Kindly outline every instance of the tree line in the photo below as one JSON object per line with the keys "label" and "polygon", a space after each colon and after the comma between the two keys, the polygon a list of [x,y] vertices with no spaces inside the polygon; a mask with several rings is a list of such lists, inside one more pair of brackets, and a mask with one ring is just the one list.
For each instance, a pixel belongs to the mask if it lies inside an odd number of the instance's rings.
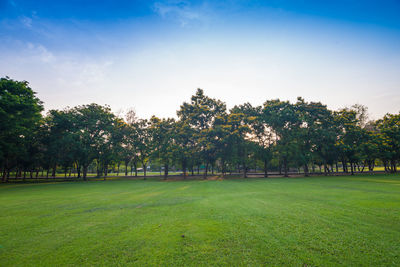
{"label": "tree line", "polygon": [[163,170],[164,177],[168,176],[171,169],[180,170],[184,178],[201,170],[205,178],[210,172],[223,174],[240,172],[245,178],[250,170],[260,170],[266,178],[272,170],[288,176],[290,170],[301,170],[305,176],[318,170],[327,174],[340,171],[351,173],[358,171],[373,171],[376,164],[383,165],[386,172],[397,172],[396,165],[400,158],[400,114],[386,114],[381,120],[369,121],[366,107],[359,105],[334,111],[319,102],[307,102],[300,96],[295,103],[278,99],[265,101],[262,106],[253,106],[249,103],[235,106],[228,111],[224,102],[205,95],[202,89],[198,89],[188,102],[184,102],[177,112],[177,119],[152,117],[148,119],[138,119],[133,109],[122,116],[116,116],[109,107],[96,104],[82,105],[61,110],[51,110],[43,117],[43,104],[25,81],[16,81],[6,77],[0,79],[0,163],[3,183],[11,177],[23,179],[37,177],[41,171],[47,177],[55,177],[57,172],[68,173],[74,172],[78,177],[86,181],[89,171],[96,172],[98,177],[107,177],[110,168],[119,170],[122,165],[126,175],[137,175],[139,169],[143,170],[145,178],[149,164]]}

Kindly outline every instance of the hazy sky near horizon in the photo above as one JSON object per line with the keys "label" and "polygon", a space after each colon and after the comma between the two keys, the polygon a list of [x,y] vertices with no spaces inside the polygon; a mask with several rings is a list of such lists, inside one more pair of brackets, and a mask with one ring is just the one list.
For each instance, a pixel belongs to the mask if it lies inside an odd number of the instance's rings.
{"label": "hazy sky near horizon", "polygon": [[240,0],[206,1],[152,0],[120,1],[71,0],[67,1],[19,0],[0,0],[0,77],[6,76],[18,80],[27,80],[43,101],[47,110],[91,103],[108,104],[116,112],[134,107],[139,117],[147,118],[154,114],[161,117],[175,117],[176,111],[183,102],[188,100],[198,87],[204,89],[206,94],[226,102],[229,108],[236,104],[247,102],[260,106],[267,99],[295,100],[300,95],[308,101],[320,101],[333,110],[357,103],[367,105],[372,118],[376,119],[387,113],[398,113],[400,109],[400,1],[393,0],[373,1],[342,0],[330,1],[282,0],[248,1]]}

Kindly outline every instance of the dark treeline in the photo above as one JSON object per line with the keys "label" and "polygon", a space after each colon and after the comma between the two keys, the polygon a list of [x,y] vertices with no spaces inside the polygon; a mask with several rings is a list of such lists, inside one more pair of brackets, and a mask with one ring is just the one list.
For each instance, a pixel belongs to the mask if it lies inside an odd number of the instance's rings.
{"label": "dark treeline", "polygon": [[228,111],[224,102],[206,96],[200,88],[188,103],[183,103],[177,112],[178,119],[153,117],[149,120],[137,118],[133,110],[128,111],[123,118],[112,113],[109,107],[95,104],[83,105],[62,110],[50,110],[46,116],[42,116],[43,104],[24,80],[20,82],[7,78],[0,79],[0,162],[3,183],[12,178],[34,178],[39,176],[52,177],[61,172],[66,176],[73,174],[86,181],[88,172],[96,172],[98,177],[106,177],[110,169],[120,172],[120,166],[125,175],[137,175],[139,169],[146,175],[147,168],[162,170],[166,178],[170,170],[181,170],[184,177],[201,172],[205,177],[211,172],[223,175],[240,172],[245,178],[249,171],[260,170],[267,178],[268,172],[275,171],[287,176],[290,170],[301,171],[306,176],[314,172],[334,173],[340,171],[351,173],[358,171],[373,171],[376,164],[383,166],[386,172],[396,172],[396,165],[400,157],[400,114],[387,114],[380,120],[368,121],[366,107],[358,105],[336,111],[332,111],[319,102],[307,102],[299,97],[296,103],[278,100],[268,100],[261,106],[253,106],[248,103],[236,106]]}

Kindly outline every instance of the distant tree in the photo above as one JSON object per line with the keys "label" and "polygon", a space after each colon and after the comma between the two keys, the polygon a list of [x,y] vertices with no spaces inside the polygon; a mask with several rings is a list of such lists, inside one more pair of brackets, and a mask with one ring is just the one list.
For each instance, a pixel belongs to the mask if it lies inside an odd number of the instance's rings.
{"label": "distant tree", "polygon": [[77,148],[77,161],[79,166],[82,166],[83,172],[83,179],[86,180],[88,167],[93,161],[95,159],[97,159],[103,168],[108,168],[109,160],[107,153],[111,150],[111,137],[114,124],[114,116],[108,106],[102,106],[95,104],[76,106],[71,112],[73,112],[74,120],[74,128],[79,137]]}
{"label": "distant tree", "polygon": [[264,114],[261,106],[254,107],[249,103],[239,106],[239,108],[246,116],[246,124],[250,127],[248,136],[249,140],[253,141],[254,145],[253,147],[256,159],[261,161],[264,172],[264,177],[268,177],[268,167],[273,155],[273,151],[276,140],[274,137],[271,127],[267,123],[264,117]]}
{"label": "distant tree", "polygon": [[124,161],[125,165],[125,175],[129,174],[128,173],[128,166],[130,163],[131,169],[131,174],[134,169],[135,173],[136,178],[137,177],[138,171],[139,153],[138,151],[139,141],[138,137],[139,121],[133,108],[132,108],[127,111],[125,117],[127,122],[123,130],[124,134],[124,138],[122,144],[122,157]]}
{"label": "distant tree", "polygon": [[169,167],[172,163],[173,159],[173,154],[174,146],[173,148],[174,132],[175,123],[174,119],[160,119],[154,116],[150,120],[150,126],[149,130],[152,136],[152,146],[153,144],[152,152],[152,156],[155,160],[159,160],[164,168],[164,178],[167,178],[169,170]]}
{"label": "distant tree", "polygon": [[138,119],[133,108],[125,113],[125,120],[114,115],[109,107],[96,104],[83,105],[63,110],[50,110],[43,120],[41,113],[43,107],[41,102],[25,81],[20,82],[7,78],[0,78],[0,164],[2,181],[7,181],[11,173],[15,171],[15,178],[29,174],[30,178],[38,177],[40,170],[47,170],[46,178],[50,175],[56,177],[58,171],[62,170],[65,176],[75,168],[79,178],[86,180],[88,171],[93,171],[97,166],[97,175],[106,178],[110,168],[117,169],[118,176],[121,164],[125,165],[125,175],[128,175],[128,169],[137,176],[138,167],[142,166],[145,180],[150,162],[152,168],[156,167],[164,170],[164,178],[168,176],[170,168],[182,168],[184,179],[190,170],[193,176],[196,166],[198,174],[203,167],[205,179],[210,169],[214,173],[215,168],[224,174],[237,170],[245,177],[250,169],[261,167],[266,178],[270,168],[279,167],[279,172],[288,177],[289,168],[303,169],[306,177],[309,173],[311,165],[313,173],[316,165],[327,174],[333,170],[334,163],[338,172],[338,162],[342,162],[344,171],[348,172],[348,164],[353,175],[356,170],[363,172],[366,166],[372,172],[376,162],[382,162],[387,172],[396,172],[400,154],[400,115],[387,114],[381,119],[374,122],[368,120],[368,108],[359,104],[333,112],[319,102],[307,102],[300,96],[294,104],[287,101],[275,100],[268,100],[261,106],[254,107],[249,103],[235,106],[227,113],[225,102],[205,96],[203,89],[198,89],[188,102],[184,102],[177,112],[178,120],[153,117],[149,120]]}
{"label": "distant tree", "polygon": [[42,119],[41,112],[43,108],[42,102],[36,97],[36,93],[28,86],[28,82],[24,81],[16,81],[6,77],[0,79],[0,160],[3,173],[2,176],[2,181],[5,182],[9,176],[10,170],[19,164],[17,163],[28,156],[28,147],[36,134]]}
{"label": "distant tree", "polygon": [[230,141],[231,151],[233,151],[233,157],[231,158],[237,165],[242,167],[243,173],[244,178],[247,178],[247,172],[249,168],[250,162],[250,155],[254,152],[254,148],[253,143],[247,140],[247,136],[250,132],[250,128],[248,125],[249,121],[256,120],[250,113],[246,112],[247,107],[243,106],[235,106],[230,112],[227,118],[227,124],[229,128]]}
{"label": "distant tree", "polygon": [[359,124],[357,117],[357,111],[347,109],[343,109],[335,112],[335,120],[338,125],[339,129],[339,134],[337,144],[337,148],[343,164],[344,169],[347,173],[347,163],[350,163],[351,173],[353,176],[355,168],[355,163],[359,162],[361,154],[361,148],[363,131]]}
{"label": "distant tree", "polygon": [[324,105],[319,102],[306,102],[300,96],[295,105],[301,121],[301,124],[298,130],[299,155],[298,157],[300,165],[304,167],[305,176],[308,176],[309,170],[308,166],[311,161],[316,158],[320,159],[320,161],[324,166],[325,175],[329,169],[328,165],[332,165],[334,163],[336,156],[334,144],[335,144],[337,136],[337,130],[332,112]]}
{"label": "distant tree", "polygon": [[153,142],[151,133],[149,129],[149,121],[144,119],[140,119],[136,124],[136,147],[138,154],[138,158],[141,164],[142,164],[144,175],[144,179],[146,179],[147,168],[150,157],[152,153]]}
{"label": "distant tree", "polygon": [[385,169],[389,169],[391,173],[392,172],[397,172],[397,163],[400,159],[400,114],[386,114],[382,119],[377,121],[376,125],[379,130],[381,145],[381,151],[380,153],[382,158],[385,165]]}
{"label": "distant tree", "polygon": [[45,120],[44,126],[46,131],[46,135],[44,138],[45,148],[45,156],[48,162],[48,168],[52,168],[52,177],[56,176],[57,165],[61,165],[66,173],[68,168],[72,166],[77,155],[79,137],[75,125],[75,121],[74,114],[69,110],[57,111],[59,110],[50,110]]}
{"label": "distant tree", "polygon": [[204,91],[201,89],[197,89],[196,94],[191,97],[191,103],[183,103],[177,113],[179,119],[192,128],[196,137],[196,144],[201,157],[205,165],[204,176],[206,179],[210,163],[213,166],[215,162],[216,148],[210,140],[213,134],[212,131],[215,121],[218,116],[223,116],[226,112],[226,105],[222,101],[214,99],[204,95]]}
{"label": "distant tree", "polygon": [[363,170],[365,166],[368,166],[368,170],[371,172],[374,170],[375,164],[376,159],[380,157],[379,150],[380,152],[380,147],[383,142],[380,135],[378,130],[374,125],[375,122],[372,122],[370,126],[367,124],[365,128],[362,129],[362,142],[360,150],[361,152],[364,163]]}
{"label": "distant tree", "polygon": [[173,137],[174,139],[172,147],[173,157],[174,159],[182,168],[184,179],[187,175],[187,169],[189,165],[191,165],[191,169],[193,173],[193,165],[195,161],[195,158],[198,153],[197,148],[197,140],[195,134],[195,130],[185,121],[177,121],[173,130]]}
{"label": "distant tree", "polygon": [[264,103],[263,111],[265,120],[274,132],[276,136],[276,148],[283,164],[284,174],[286,178],[288,175],[289,163],[299,152],[299,130],[302,122],[296,109],[295,106],[286,101],[282,101],[278,100],[269,100]]}
{"label": "distant tree", "polygon": [[357,123],[361,128],[365,128],[368,123],[369,118],[368,107],[365,106],[360,104],[355,104],[351,106],[350,110],[354,111],[356,113]]}

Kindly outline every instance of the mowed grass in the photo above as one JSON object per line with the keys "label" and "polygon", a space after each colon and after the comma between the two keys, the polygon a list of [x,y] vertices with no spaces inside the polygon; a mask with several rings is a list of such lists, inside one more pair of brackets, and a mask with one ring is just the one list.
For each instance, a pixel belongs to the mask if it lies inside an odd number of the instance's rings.
{"label": "mowed grass", "polygon": [[365,176],[256,179],[237,179],[218,181],[197,181],[113,180],[109,181],[33,184],[9,184],[0,186],[0,266],[16,266],[105,265],[112,266],[143,265],[220,265],[329,266],[391,266],[400,265],[400,175],[366,175]]}

